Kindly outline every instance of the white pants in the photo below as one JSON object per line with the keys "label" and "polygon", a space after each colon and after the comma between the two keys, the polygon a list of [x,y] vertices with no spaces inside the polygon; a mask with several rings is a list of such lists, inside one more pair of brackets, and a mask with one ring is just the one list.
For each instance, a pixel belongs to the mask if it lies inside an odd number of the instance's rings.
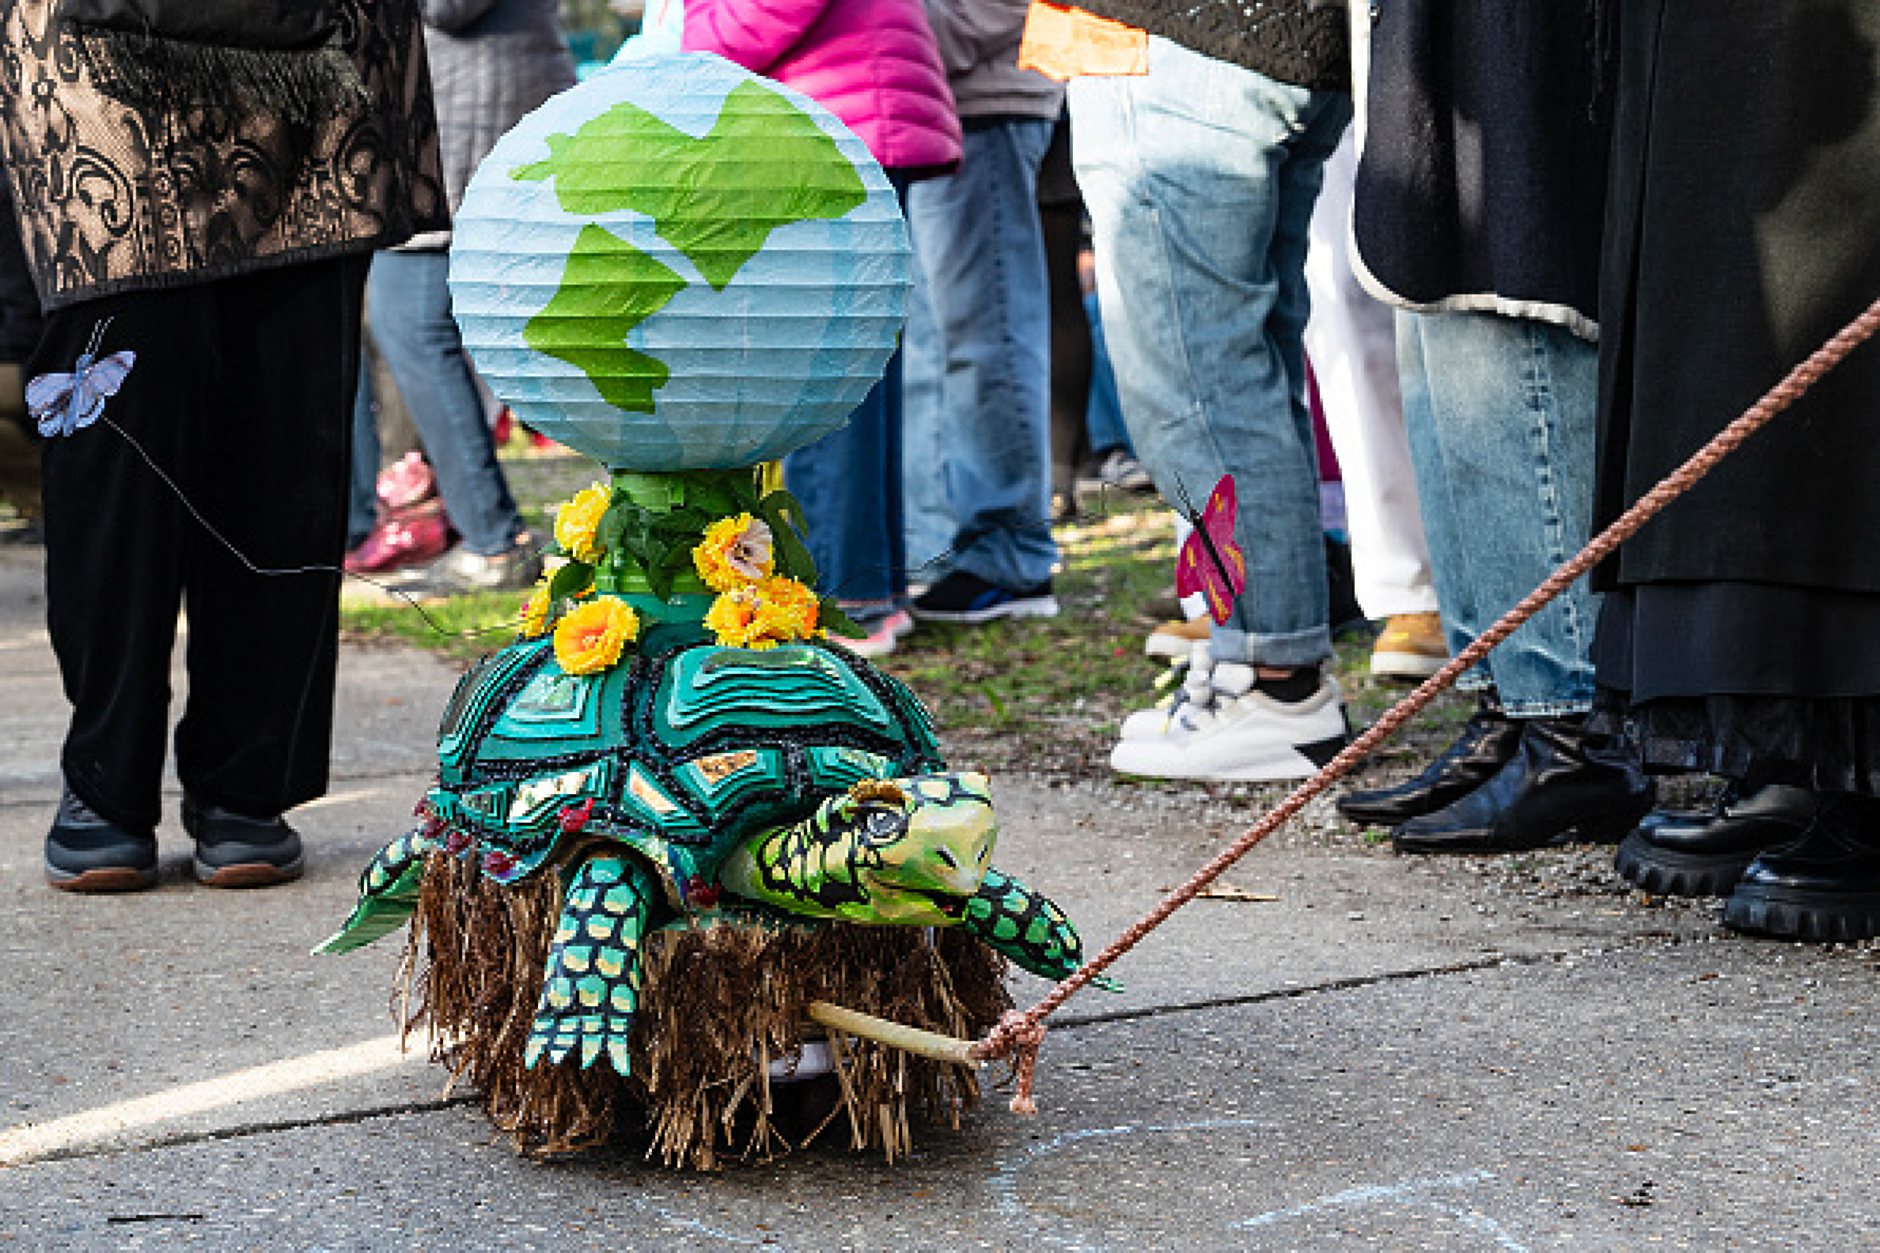
{"label": "white pants", "polygon": [[1375,619],[1404,614],[1438,610],[1400,401],[1392,311],[1358,286],[1349,261],[1349,225],[1357,158],[1352,132],[1348,130],[1336,153],[1325,163],[1323,187],[1310,225],[1310,246],[1305,268],[1312,306],[1304,337],[1342,477],[1357,596],[1367,616]]}

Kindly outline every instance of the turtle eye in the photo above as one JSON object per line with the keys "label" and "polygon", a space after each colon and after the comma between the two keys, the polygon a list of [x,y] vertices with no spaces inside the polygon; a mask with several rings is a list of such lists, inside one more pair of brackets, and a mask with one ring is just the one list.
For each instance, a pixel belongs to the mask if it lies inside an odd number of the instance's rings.
{"label": "turtle eye", "polygon": [[899,836],[902,826],[900,814],[896,811],[871,806],[858,825],[858,829],[864,840],[871,844],[890,842]]}

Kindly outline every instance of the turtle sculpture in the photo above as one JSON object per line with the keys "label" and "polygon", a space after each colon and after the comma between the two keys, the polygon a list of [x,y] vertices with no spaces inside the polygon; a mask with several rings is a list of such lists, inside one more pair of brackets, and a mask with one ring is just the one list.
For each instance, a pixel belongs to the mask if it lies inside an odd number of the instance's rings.
{"label": "turtle sculpture", "polygon": [[771,926],[816,919],[963,929],[1032,973],[1060,979],[1081,964],[1080,939],[1059,906],[989,865],[998,827],[984,776],[945,771],[926,712],[907,688],[842,647],[818,640],[755,649],[715,644],[681,623],[650,630],[632,661],[591,675],[568,674],[548,640],[524,640],[487,657],[461,681],[441,721],[439,780],[420,808],[425,824],[385,846],[362,872],[359,903],[343,927],[316,951],[334,953],[358,948],[398,928],[414,912],[428,857],[438,853],[473,860],[487,880],[510,886],[544,873],[562,876],[563,905],[524,1058],[526,1067],[578,1058],[583,1069],[605,1056],[621,1076],[629,1072],[628,1038],[641,991],[641,945],[654,928],[727,922]]}

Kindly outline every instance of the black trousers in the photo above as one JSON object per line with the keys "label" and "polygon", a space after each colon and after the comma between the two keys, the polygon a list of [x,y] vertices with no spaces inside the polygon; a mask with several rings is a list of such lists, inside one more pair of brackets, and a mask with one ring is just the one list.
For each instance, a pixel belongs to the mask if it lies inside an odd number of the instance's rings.
{"label": "black trousers", "polygon": [[[180,607],[186,618],[187,701],[175,735],[177,774],[193,799],[256,817],[276,814],[324,793],[327,781],[337,655],[338,582],[345,537],[350,423],[366,255],[296,265],[180,288],[111,296],[51,312],[28,375],[70,371],[100,328],[99,355],[133,349],[137,360],[96,424],[45,442],[44,481],[49,630],[73,716],[60,759],[68,786],[108,820],[140,829],[156,826],[169,713],[171,661]],[[125,437],[127,433],[174,484],[172,489]],[[229,544],[265,572],[251,572]]]}

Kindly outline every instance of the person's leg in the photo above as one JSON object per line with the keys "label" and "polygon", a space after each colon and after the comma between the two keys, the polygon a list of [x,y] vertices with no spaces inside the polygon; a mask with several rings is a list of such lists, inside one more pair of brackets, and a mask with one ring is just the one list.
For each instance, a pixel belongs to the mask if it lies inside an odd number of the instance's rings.
{"label": "person's leg", "polygon": [[[889,532],[891,504],[896,532],[904,525],[898,506],[888,498],[897,497],[900,466],[898,398],[899,352],[895,354],[884,377],[853,411],[847,425],[784,457],[784,484],[802,505],[810,528],[805,540],[818,571],[818,591],[841,602],[861,624],[892,611],[905,586],[905,571],[899,568],[904,539]],[[889,478],[896,480],[894,492],[886,490]]]}
{"label": "person's leg", "polygon": [[[946,497],[945,468],[949,448],[943,424],[943,344],[928,301],[929,288],[916,239],[915,279],[901,341],[903,484],[905,543],[910,578],[929,585],[946,573],[946,559],[957,528]],[[910,203],[921,194],[920,183],[909,189]]]}
{"label": "person's leg", "polygon": [[[1460,527],[1460,565],[1478,633],[1514,606],[1586,542],[1590,525],[1597,349],[1557,326],[1492,314],[1443,313],[1416,316],[1441,471]],[[1518,752],[1492,777],[1458,801],[1397,826],[1392,843],[1405,852],[1508,851],[1578,840],[1617,842],[1650,809],[1654,788],[1618,739],[1589,732],[1584,721],[1592,700],[1592,597],[1583,582],[1567,590],[1504,641],[1485,661],[1505,711],[1522,726]],[[1448,617],[1443,555],[1431,530],[1432,551]]]}
{"label": "person's leg", "polygon": [[350,413],[356,377],[364,257],[350,257],[275,270],[214,283],[216,369],[195,421],[200,433],[194,500],[208,522],[258,567],[295,573],[259,574],[199,525],[184,528],[182,548],[187,570],[189,702],[176,731],[177,770],[191,806],[266,819],[323,794],[327,784],[337,653],[337,569],[345,540]]}
{"label": "person's leg", "polygon": [[917,185],[909,199],[909,222],[929,283],[929,298],[945,354],[940,425],[950,449],[946,467],[947,499],[957,527],[947,568],[1016,594],[1048,585],[1058,553],[1049,526],[1049,319],[1048,280],[1036,194],[1036,175],[1054,126],[1049,120],[1010,120],[966,129],[964,161],[956,176]]}
{"label": "person's leg", "polygon": [[1304,335],[1342,475],[1358,600],[1371,618],[1437,612],[1438,602],[1421,517],[1401,399],[1391,310],[1359,287],[1349,264],[1348,230],[1355,162],[1350,132],[1325,167],[1325,184],[1312,216],[1312,244],[1305,267],[1313,309]]}
{"label": "person's leg", "polygon": [[176,494],[203,496],[198,431],[192,418],[204,401],[218,352],[205,289],[189,287],[106,298],[52,311],[29,374],[70,373],[101,327],[100,353],[134,350],[137,359],[94,425],[47,440],[44,461],[48,627],[72,714],[60,759],[66,785],[92,811],[127,830],[149,833],[161,819],[160,788],[168,728],[171,658],[187,560],[186,543],[195,524]]}
{"label": "person's leg", "polygon": [[361,351],[352,416],[352,445],[349,483],[347,548],[349,553],[365,543],[378,519],[377,477],[379,469],[380,449],[376,412],[364,351]]}
{"label": "person's leg", "polygon": [[509,553],[524,527],[500,463],[481,399],[451,309],[447,284],[448,254],[442,251],[387,252],[374,255],[368,298],[374,340],[393,375],[434,470],[445,510],[468,552],[485,557]]}
{"label": "person's leg", "polygon": [[[1597,348],[1556,326],[1492,314],[1416,314],[1432,427],[1412,438],[1434,437],[1442,482],[1432,483],[1419,464],[1419,484],[1447,491],[1450,534],[1439,554],[1431,523],[1432,552],[1440,581],[1446,566],[1467,582],[1453,613],[1446,588],[1441,601],[1462,646],[1493,623],[1585,544],[1590,528]],[[1490,654],[1486,663],[1506,711],[1519,718],[1582,714],[1591,707],[1593,598],[1584,580],[1563,593]]]}
{"label": "person's leg", "polygon": [[1139,457],[1167,501],[1203,504],[1218,478],[1232,474],[1242,503],[1234,534],[1248,562],[1247,588],[1214,636],[1215,659],[1283,667],[1314,666],[1331,654],[1316,472],[1297,333],[1304,316],[1303,282],[1271,272],[1277,259],[1302,256],[1317,168],[1349,117],[1348,100],[1293,88],[1152,38],[1148,76],[1074,79],[1069,92],[1078,135],[1077,171],[1095,227],[1099,300],[1127,427]]}

